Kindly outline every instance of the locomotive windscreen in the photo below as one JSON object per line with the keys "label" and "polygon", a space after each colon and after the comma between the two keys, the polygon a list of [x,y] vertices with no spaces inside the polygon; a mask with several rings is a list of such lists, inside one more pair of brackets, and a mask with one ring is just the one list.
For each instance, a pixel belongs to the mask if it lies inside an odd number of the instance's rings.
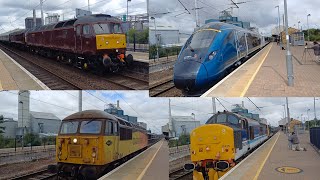
{"label": "locomotive windscreen", "polygon": [[181,55],[179,56],[179,60],[183,61],[184,60],[194,60],[199,61],[201,62],[205,60],[207,53],[208,55],[208,50],[210,46],[218,32],[215,30],[207,29],[203,29],[205,30],[200,30],[195,33],[189,38],[181,52]]}
{"label": "locomotive windscreen", "polygon": [[119,33],[123,33],[121,26],[121,24],[117,23],[98,23],[93,26],[94,28],[95,34],[106,34]]}

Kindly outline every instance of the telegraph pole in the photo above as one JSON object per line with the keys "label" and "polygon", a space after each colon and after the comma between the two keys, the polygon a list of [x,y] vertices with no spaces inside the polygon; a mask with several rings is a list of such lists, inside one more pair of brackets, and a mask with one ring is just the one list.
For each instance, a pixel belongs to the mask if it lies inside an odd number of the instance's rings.
{"label": "telegraph pole", "polygon": [[285,17],[286,29],[286,36],[287,52],[286,59],[287,71],[288,85],[290,86],[294,86],[294,82],[293,69],[292,59],[292,55],[290,51],[289,37],[288,26],[288,19],[287,4],[287,0],[284,0]]}
{"label": "telegraph pole", "polygon": [[79,101],[78,99],[79,107],[79,112],[83,111],[82,110],[82,90],[79,90]]}
{"label": "telegraph pole", "polygon": [[215,99],[217,98],[213,97],[212,100],[213,114],[213,115],[216,114],[216,106]]}
{"label": "telegraph pole", "polygon": [[88,11],[90,11],[90,0],[88,0]]}
{"label": "telegraph pole", "polygon": [[279,5],[274,8],[278,8],[278,24],[279,38],[279,43],[281,49],[281,42],[282,44],[281,39],[281,32],[280,23],[281,19],[280,18],[280,14]]}
{"label": "telegraph pole", "polygon": [[199,21],[199,17],[198,10],[197,0],[195,0],[195,9],[196,23],[196,28],[200,27],[199,23],[200,25]]}
{"label": "telegraph pole", "polygon": [[44,20],[43,9],[43,0],[40,0],[41,12],[41,26],[45,25],[44,24]]}
{"label": "telegraph pole", "polygon": [[316,120],[317,119],[316,114],[316,106],[315,102],[316,100],[314,96],[314,120]]}

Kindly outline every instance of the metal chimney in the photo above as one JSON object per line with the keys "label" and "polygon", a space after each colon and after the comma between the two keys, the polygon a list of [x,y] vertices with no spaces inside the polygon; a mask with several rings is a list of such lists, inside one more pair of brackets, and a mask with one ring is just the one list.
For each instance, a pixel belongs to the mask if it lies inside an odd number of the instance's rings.
{"label": "metal chimney", "polygon": [[117,109],[120,109],[119,100],[117,100]]}
{"label": "metal chimney", "polygon": [[37,27],[36,26],[36,11],[37,10],[33,9],[33,28]]}

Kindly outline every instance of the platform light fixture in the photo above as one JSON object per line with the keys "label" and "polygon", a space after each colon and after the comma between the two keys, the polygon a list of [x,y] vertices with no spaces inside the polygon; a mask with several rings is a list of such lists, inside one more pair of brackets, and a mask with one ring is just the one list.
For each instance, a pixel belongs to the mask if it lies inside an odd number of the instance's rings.
{"label": "platform light fixture", "polygon": [[287,50],[286,60],[287,72],[288,86],[294,87],[294,79],[293,68],[292,59],[292,55],[290,51],[289,37],[288,26],[288,15],[287,4],[287,0],[284,0],[284,6],[285,16],[285,20],[286,38],[286,42],[287,46],[286,50]]}
{"label": "platform light fixture", "polygon": [[309,25],[309,16],[311,16],[311,14],[309,14],[307,15],[307,19],[308,33],[308,41],[310,41],[310,33],[309,28],[310,30]]}

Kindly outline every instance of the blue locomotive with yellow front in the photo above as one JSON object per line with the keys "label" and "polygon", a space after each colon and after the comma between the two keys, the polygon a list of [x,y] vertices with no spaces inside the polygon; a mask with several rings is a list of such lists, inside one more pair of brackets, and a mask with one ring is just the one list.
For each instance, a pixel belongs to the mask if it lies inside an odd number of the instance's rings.
{"label": "blue locomotive with yellow front", "polygon": [[265,45],[264,38],[258,33],[229,24],[218,22],[210,23],[203,26],[193,33],[182,48],[174,67],[174,83],[176,87],[184,92],[190,93],[199,91],[210,85],[214,84],[218,80],[225,76],[226,72],[231,68],[241,65],[248,56]]}

